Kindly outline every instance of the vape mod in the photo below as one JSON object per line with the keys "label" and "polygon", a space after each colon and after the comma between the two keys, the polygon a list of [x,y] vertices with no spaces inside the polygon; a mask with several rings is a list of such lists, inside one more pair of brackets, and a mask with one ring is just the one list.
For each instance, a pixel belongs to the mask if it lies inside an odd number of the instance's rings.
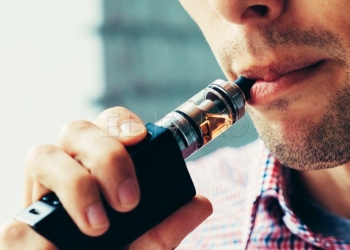
{"label": "vape mod", "polygon": [[46,195],[18,214],[15,218],[26,223],[43,236],[49,240],[62,250],[122,249],[168,216],[195,196],[196,192],[184,160],[189,156],[208,143],[227,129],[244,115],[245,100],[249,98],[249,91],[255,81],[241,77],[233,83],[221,80],[216,80],[189,100],[154,124],[146,124],[148,131],[146,138],[140,143],[135,146],[129,147],[128,151],[133,160],[141,192],[141,198],[137,207],[130,212],[122,213],[116,211],[103,199],[104,206],[110,221],[110,227],[106,233],[98,237],[92,237],[82,234],[64,209],[57,196],[53,193]]}

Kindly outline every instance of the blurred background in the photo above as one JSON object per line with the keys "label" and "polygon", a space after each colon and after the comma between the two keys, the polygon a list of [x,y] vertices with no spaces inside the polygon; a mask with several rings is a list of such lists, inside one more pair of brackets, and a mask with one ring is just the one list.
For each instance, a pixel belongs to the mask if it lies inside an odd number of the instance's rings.
{"label": "blurred background", "polygon": [[[23,162],[28,151],[35,146],[48,143],[55,144],[57,135],[62,125],[70,121],[79,119],[92,120],[105,108],[119,105],[127,107],[137,113],[146,122],[155,122],[192,96],[215,79],[224,78],[204,38],[196,25],[187,15],[176,0],[154,0],[150,1],[132,0],[93,0],[57,1],[35,0],[26,1],[10,0],[2,0],[0,11],[0,110],[1,117],[0,156],[0,224],[14,216],[21,208],[23,181]],[[230,129],[195,155],[190,160],[200,157],[222,146],[239,146],[256,139],[256,132],[248,117],[243,119]]]}

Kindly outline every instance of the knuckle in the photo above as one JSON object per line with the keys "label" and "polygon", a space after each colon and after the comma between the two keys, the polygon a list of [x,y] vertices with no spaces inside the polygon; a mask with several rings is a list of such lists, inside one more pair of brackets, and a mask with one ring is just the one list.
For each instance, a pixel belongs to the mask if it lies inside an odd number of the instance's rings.
{"label": "knuckle", "polygon": [[164,239],[159,231],[155,229],[148,231],[150,239],[152,242],[152,249],[159,250],[165,250],[172,249],[173,246],[171,244],[164,240]]}
{"label": "knuckle", "polygon": [[91,122],[83,120],[75,120],[77,121],[73,121],[69,122],[62,126],[58,138],[61,139],[68,138],[73,134],[77,132],[86,130],[91,129],[92,125],[93,126]]}
{"label": "knuckle", "polygon": [[71,178],[70,180],[65,187],[69,192],[76,191],[77,194],[82,194],[80,193],[87,194],[92,193],[96,186],[95,185],[95,181],[94,177],[87,172],[78,175],[74,175],[69,178]]}
{"label": "knuckle", "polygon": [[103,150],[99,150],[95,152],[95,157],[91,158],[89,164],[92,168],[97,168],[106,167],[108,168],[122,165],[128,168],[129,167],[133,166],[132,161],[128,153],[125,148],[118,140],[114,139],[110,140],[108,144],[107,143],[103,146]]}
{"label": "knuckle", "polygon": [[124,147],[119,145],[119,147],[117,146],[113,149],[107,150],[104,153],[103,157],[97,157],[96,160],[97,162],[93,163],[97,166],[104,166],[108,169],[113,168],[118,168],[118,172],[120,172],[120,174],[125,173],[123,174],[129,173],[134,167],[133,161],[127,152]]}
{"label": "knuckle", "polygon": [[115,143],[117,144],[112,148],[107,149],[104,153],[103,160],[106,165],[114,165],[116,162],[124,160],[127,156],[127,154],[124,147],[119,143]]}
{"label": "knuckle", "polygon": [[17,241],[25,237],[28,231],[28,226],[18,221],[12,221],[8,223],[7,223],[1,227],[0,232],[0,236],[1,242],[5,243],[9,243]]}
{"label": "knuckle", "polygon": [[34,163],[40,158],[44,155],[46,156],[55,154],[57,151],[57,147],[53,146],[55,145],[46,144],[45,145],[41,145],[33,148],[29,151],[26,157],[25,162],[26,162],[25,166],[31,168],[37,164],[32,164]]}

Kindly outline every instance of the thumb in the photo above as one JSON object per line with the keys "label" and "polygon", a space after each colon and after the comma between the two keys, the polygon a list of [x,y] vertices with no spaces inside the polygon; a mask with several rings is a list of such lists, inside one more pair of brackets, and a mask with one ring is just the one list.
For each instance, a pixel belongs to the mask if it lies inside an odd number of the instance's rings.
{"label": "thumb", "polygon": [[102,133],[116,138],[118,140],[125,146],[131,146],[136,144],[144,139],[147,133],[147,130],[142,121],[139,117],[127,109],[122,107],[114,107],[104,111],[98,116],[94,122],[104,133]]}
{"label": "thumb", "polygon": [[128,249],[131,250],[164,249],[175,249],[185,237],[201,223],[212,213],[213,209],[211,204],[208,199],[200,195],[196,195],[190,202],[181,207],[171,215],[162,222],[147,232],[130,245]]}

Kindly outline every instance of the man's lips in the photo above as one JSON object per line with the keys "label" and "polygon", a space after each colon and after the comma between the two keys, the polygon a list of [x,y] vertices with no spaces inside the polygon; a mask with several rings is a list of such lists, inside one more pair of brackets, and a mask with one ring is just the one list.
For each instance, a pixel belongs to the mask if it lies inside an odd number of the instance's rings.
{"label": "man's lips", "polygon": [[282,76],[285,75],[289,74],[293,72],[302,70],[307,68],[311,68],[325,61],[327,59],[318,59],[314,60],[309,60],[297,62],[287,63],[277,63],[266,66],[255,66],[251,67],[247,70],[243,70],[240,74],[250,79],[256,79],[260,81],[269,82],[275,81],[276,80]]}
{"label": "man's lips", "polygon": [[277,67],[255,67],[241,73],[244,76],[250,79],[257,79],[250,92],[250,98],[248,101],[248,103],[257,105],[267,103],[278,97],[281,94],[289,89],[293,86],[297,84],[302,82],[307,78],[311,76],[322,67],[325,63],[327,59],[318,59],[320,60],[304,61],[288,65],[281,66]]}

